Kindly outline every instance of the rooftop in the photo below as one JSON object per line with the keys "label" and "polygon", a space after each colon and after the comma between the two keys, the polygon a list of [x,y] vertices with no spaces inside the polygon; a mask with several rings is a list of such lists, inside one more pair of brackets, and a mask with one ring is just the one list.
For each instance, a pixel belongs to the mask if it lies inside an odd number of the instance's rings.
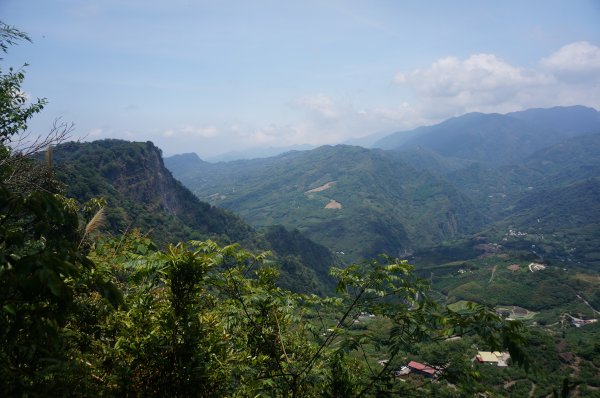
{"label": "rooftop", "polygon": [[422,364],[418,362],[414,361],[410,361],[407,366],[413,370],[415,370],[432,375],[434,375],[437,371],[436,369],[429,366],[425,364]]}

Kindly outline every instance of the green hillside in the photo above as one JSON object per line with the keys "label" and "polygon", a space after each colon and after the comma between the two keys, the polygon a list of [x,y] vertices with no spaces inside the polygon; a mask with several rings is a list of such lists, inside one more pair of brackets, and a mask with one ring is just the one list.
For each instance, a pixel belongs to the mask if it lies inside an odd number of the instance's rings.
{"label": "green hillside", "polygon": [[[402,158],[416,168],[420,167],[443,179],[470,198],[478,210],[486,214],[489,221],[479,234],[493,236],[498,239],[507,238],[509,247],[531,251],[532,244],[537,255],[569,264],[580,264],[595,268],[600,264],[597,240],[600,223],[598,215],[600,196],[597,179],[600,174],[600,134],[585,134],[572,137],[532,153],[514,165],[498,165],[444,156],[430,149],[423,148],[405,149],[399,152]],[[433,257],[441,261],[450,253],[470,252],[459,244],[455,249],[445,246],[443,250],[433,249],[429,250],[438,253]],[[510,229],[527,235],[506,236]],[[573,130],[566,128],[567,134]]]}
{"label": "green hillside", "polygon": [[[166,169],[161,150],[151,142],[104,141],[63,143],[70,131],[69,125],[56,125],[50,134],[33,140],[27,122],[47,104],[45,99],[32,100],[22,84],[24,69],[0,69],[0,392],[6,397],[272,397],[283,398],[486,397],[600,397],[600,149],[599,112],[583,107],[536,109],[504,115],[470,114],[387,139],[401,150],[366,149],[355,146],[328,146],[261,159],[211,164],[190,153],[166,159],[172,171],[195,191],[188,189]],[[26,34],[0,21],[0,62],[10,46],[30,39]],[[222,132],[185,127],[164,135],[174,139],[184,132],[204,137]],[[69,8],[79,21],[89,13]],[[106,11],[93,9],[89,21]]]}
{"label": "green hillside", "polygon": [[[93,198],[101,197],[107,200],[106,213],[107,227],[112,233],[117,234],[136,228],[147,234],[156,242],[162,245],[179,241],[213,239],[223,244],[236,243],[253,250],[273,250],[282,269],[281,283],[292,290],[310,292],[323,292],[332,288],[332,280],[328,274],[329,267],[336,264],[337,260],[331,252],[296,232],[289,232],[282,228],[277,228],[261,233],[230,212],[201,201],[173,177],[163,164],[161,151],[150,142],[142,143],[117,140],[104,140],[88,143],[66,143],[55,148],[53,152],[57,175],[66,185],[68,195],[83,203]],[[283,240],[287,241],[286,245],[279,244]]]}
{"label": "green hillside", "polygon": [[[349,146],[325,146],[311,151],[295,152],[271,158],[204,165],[194,170],[196,175],[191,178],[193,164],[183,172],[181,167],[172,169],[176,176],[201,198],[234,211],[253,225],[266,226],[279,223],[292,228],[297,228],[311,238],[340,253],[347,259],[368,258],[383,252],[393,255],[401,255],[421,246],[431,245],[464,233],[473,232],[483,225],[484,217],[475,210],[472,203],[449,184],[423,170],[417,170],[401,160],[395,153]],[[166,163],[169,168],[172,159],[166,159]]]}
{"label": "green hillside", "polygon": [[164,167],[160,150],[151,143],[135,143],[118,140],[103,140],[90,143],[66,143],[54,149],[54,159],[59,175],[66,184],[68,194],[84,202],[94,197],[103,196],[108,201],[107,218],[111,229],[115,231],[123,231],[129,228],[139,228],[150,233],[157,241],[163,242],[194,238],[210,237],[234,241],[246,241],[251,239],[252,229],[236,216],[199,200],[177,181],[171,175]]}

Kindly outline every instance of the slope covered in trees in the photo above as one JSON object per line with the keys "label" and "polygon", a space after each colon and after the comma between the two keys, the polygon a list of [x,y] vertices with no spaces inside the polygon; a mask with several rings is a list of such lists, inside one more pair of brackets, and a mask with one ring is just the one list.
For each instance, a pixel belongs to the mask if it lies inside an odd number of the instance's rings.
{"label": "slope covered in trees", "polygon": [[[0,166],[0,326],[0,387],[7,396],[207,396],[365,396],[387,389],[392,394],[387,366],[377,374],[365,372],[371,365],[353,360],[347,332],[359,313],[366,311],[391,320],[395,325],[386,342],[392,359],[411,341],[444,337],[459,330],[438,326],[456,324],[463,333],[474,333],[479,326],[488,328],[489,343],[494,349],[507,345],[518,355],[519,325],[506,323],[483,308],[475,308],[468,314],[434,310],[436,305],[425,296],[426,286],[416,279],[406,263],[387,258],[383,264],[373,262],[367,267],[352,266],[336,272],[343,294],[336,301],[292,294],[275,286],[277,271],[264,264],[264,258],[240,250],[235,246],[221,247],[210,241],[168,245],[165,251],[157,251],[149,238],[130,231],[114,237],[99,234],[103,202],[97,199],[81,209],[75,199],[59,194],[61,188],[54,178],[46,179],[42,189],[21,179],[10,181],[23,164],[35,164],[6,145],[25,131],[27,122],[44,104],[26,105],[20,86],[24,76],[0,73],[1,93]],[[101,151],[92,163],[99,172],[86,174],[92,180],[75,187],[84,196],[105,185],[101,177],[112,176],[114,200],[120,194],[148,196],[153,188],[173,187],[168,174],[143,176],[159,153],[149,144],[129,144],[122,164]],[[161,190],[148,202],[149,210],[177,214],[187,206],[167,197],[168,190]],[[27,37],[17,30],[1,24],[0,48]],[[197,213],[191,219],[203,221],[204,232],[222,233],[222,224]],[[85,226],[79,224],[91,207],[100,207]],[[53,177],[50,161],[40,167]],[[137,192],[127,193],[126,186],[133,186]],[[277,246],[289,246],[289,242],[277,242]],[[122,172],[123,167],[137,172]],[[415,299],[414,290],[422,293]],[[342,352],[338,346],[350,347]]]}
{"label": "slope covered in trees", "polygon": [[410,166],[393,153],[350,146],[326,146],[310,151],[294,152],[271,158],[212,164],[199,163],[197,159],[190,159],[190,163],[184,166],[181,158],[167,158],[165,162],[184,183],[201,198],[234,211],[254,225],[260,226],[280,223],[291,228],[297,228],[311,238],[338,252],[343,252],[348,259],[368,258],[383,252],[399,255],[418,247],[434,244],[461,234],[472,232],[483,225],[484,218],[469,200],[450,185],[427,172]]}
{"label": "slope covered in trees", "polygon": [[[173,177],[163,164],[160,150],[150,142],[140,143],[117,140],[104,140],[88,143],[65,143],[52,149],[56,176],[65,183],[67,195],[76,199],[81,203],[100,197],[106,201],[105,211],[108,229],[115,235],[136,228],[142,231],[159,245],[193,239],[197,240],[212,239],[224,244],[237,242],[247,248],[258,250],[272,250],[282,266],[281,284],[293,290],[307,292],[324,292],[332,289],[332,281],[326,270],[337,263],[335,256],[324,247],[296,233],[291,233],[282,228],[274,228],[265,233],[257,231],[232,213],[201,201]],[[279,244],[283,240],[289,241],[287,245]]]}
{"label": "slope covered in trees", "polygon": [[[389,258],[332,270],[338,280],[339,297],[330,298],[293,294],[276,286],[278,271],[267,264],[264,255],[252,255],[234,245],[223,247],[209,240],[170,245],[159,251],[149,238],[134,231],[108,237],[99,231],[101,207],[85,226],[79,223],[86,211],[72,198],[46,191],[10,189],[3,178],[0,182],[0,287],[0,388],[8,396],[172,396],[176,397],[265,396],[313,397],[318,396],[368,396],[395,395],[419,386],[394,382],[392,370],[400,366],[404,354],[416,341],[441,340],[453,335],[480,336],[491,349],[508,348],[516,361],[524,361],[522,325],[508,322],[482,306],[459,312],[440,307],[429,298],[427,285],[415,276],[407,262]],[[352,327],[365,312],[389,324],[388,331],[375,335]],[[373,373],[374,358],[365,355],[364,346],[384,348],[389,358],[385,366]],[[305,249],[303,237],[290,242],[287,236],[275,246]],[[468,370],[451,374],[454,385],[462,382]],[[2,176],[19,173],[8,165],[2,165]],[[267,234],[279,239],[284,231],[269,230]],[[312,261],[325,253],[318,250],[309,253]],[[16,156],[5,146],[1,147],[6,156]],[[102,205],[101,201],[91,201],[90,206]]]}
{"label": "slope covered in trees", "polygon": [[171,175],[164,167],[160,150],[150,142],[136,143],[118,140],[105,140],[89,143],[66,143],[54,148],[54,162],[59,176],[67,185],[67,194],[76,198],[83,203],[95,197],[103,196],[107,201],[107,219],[113,232],[124,231],[129,228],[137,228],[149,232],[156,241],[170,242],[187,238],[197,239],[209,237],[239,242],[249,241],[253,230],[235,215],[200,201],[175,179]]}
{"label": "slope covered in trees", "polygon": [[529,110],[503,115],[472,114],[454,118],[440,124],[388,137],[390,141],[403,140],[394,151],[369,150],[350,146],[324,147],[310,151],[294,152],[270,158],[212,164],[202,161],[193,154],[169,158],[164,161],[182,181],[203,199],[234,210],[255,226],[281,223],[291,228],[298,228],[312,238],[349,258],[369,257],[379,252],[407,255],[442,244],[447,247],[453,240],[481,235],[500,240],[510,229],[529,234],[518,245],[524,247],[538,244],[537,253],[550,259],[594,266],[598,255],[593,243],[600,227],[596,216],[599,199],[596,178],[600,169],[600,114],[593,109],[576,106]]}

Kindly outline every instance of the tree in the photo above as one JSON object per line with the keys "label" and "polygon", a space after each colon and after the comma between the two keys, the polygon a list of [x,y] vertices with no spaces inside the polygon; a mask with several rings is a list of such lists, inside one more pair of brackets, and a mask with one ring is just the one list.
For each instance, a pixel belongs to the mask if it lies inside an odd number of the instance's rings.
{"label": "tree", "polygon": [[[16,138],[13,137],[27,130],[27,123],[35,114],[40,112],[46,103],[46,99],[39,99],[33,104],[27,105],[27,98],[21,87],[24,77],[24,73],[22,69],[15,71],[10,67],[6,73],[0,68],[0,114],[2,117],[0,120],[0,144],[5,146]],[[26,34],[0,21],[0,50],[6,54],[9,45],[13,45],[21,41],[31,41]]]}
{"label": "tree", "polygon": [[[52,178],[51,169],[51,152],[46,164],[38,162],[32,162],[30,157],[39,152],[68,139],[74,126],[57,119],[48,134],[35,136],[27,129],[29,120],[43,109],[47,102],[46,99],[38,99],[29,104],[27,95],[20,89],[25,76],[24,69],[27,65],[23,65],[20,69],[14,70],[11,66],[6,72],[0,67],[0,180],[12,189],[23,192],[35,190],[56,190],[57,182]],[[31,41],[25,33],[0,21],[0,50],[6,54],[9,46],[24,41]]]}
{"label": "tree", "polygon": [[[503,320],[485,307],[473,306],[460,314],[441,307],[428,297],[427,283],[415,277],[411,266],[405,262],[388,257],[334,271],[339,281],[339,296],[323,298],[310,295],[294,294],[276,286],[277,270],[265,264],[265,255],[254,255],[234,246],[221,247],[210,241],[171,246],[164,252],[154,250],[147,238],[134,234],[115,239],[99,240],[90,254],[97,267],[110,263],[113,277],[123,281],[125,309],[112,312],[109,330],[98,340],[107,345],[97,351],[108,356],[90,353],[89,361],[99,375],[113,375],[104,386],[116,395],[183,396],[287,396],[292,397],[393,395],[406,387],[394,381],[393,372],[403,364],[402,355],[416,343],[442,341],[451,336],[480,334],[494,350],[508,348],[516,361],[524,361],[520,346],[520,324]],[[377,333],[354,327],[365,316],[380,324],[387,322],[390,327]],[[373,365],[375,358],[367,352],[376,348],[388,354],[386,366]],[[451,378],[471,377],[470,371],[452,367]]]}
{"label": "tree", "polygon": [[[57,136],[51,136],[29,143],[25,152],[16,152],[10,145],[21,140],[29,119],[43,108],[45,99],[28,105],[25,96],[20,89],[24,76],[23,72],[9,69],[7,73],[0,71],[0,383],[3,393],[10,395],[46,394],[49,390],[58,395],[67,394],[71,389],[69,382],[82,368],[73,355],[73,342],[67,330],[73,314],[75,293],[78,289],[98,291],[115,305],[119,302],[119,293],[110,284],[98,277],[93,264],[79,248],[80,237],[78,209],[74,201],[49,192],[56,188],[52,179],[27,156],[37,149],[53,141]],[[0,22],[0,49],[5,52],[8,46],[28,38],[25,34]]]}

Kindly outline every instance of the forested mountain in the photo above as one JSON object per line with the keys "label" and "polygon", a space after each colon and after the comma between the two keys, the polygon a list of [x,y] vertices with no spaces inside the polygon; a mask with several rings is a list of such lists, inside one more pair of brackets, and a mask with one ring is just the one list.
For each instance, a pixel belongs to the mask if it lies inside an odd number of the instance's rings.
{"label": "forested mountain", "polygon": [[[107,200],[106,215],[109,229],[115,234],[135,228],[147,233],[155,242],[164,244],[193,239],[213,239],[223,244],[238,243],[247,248],[257,250],[273,250],[282,269],[281,283],[293,290],[318,292],[331,288],[331,280],[327,269],[338,262],[330,251],[295,232],[290,232],[281,227],[263,232],[257,231],[234,214],[201,201],[171,175],[164,166],[160,150],[150,142],[143,143],[118,140],[103,140],[89,143],[66,143],[54,148],[53,155],[57,174],[66,185],[68,195],[84,203],[93,198],[102,197]],[[287,245],[280,244],[282,239],[289,241]]]}
{"label": "forested mountain", "polygon": [[207,160],[213,163],[216,162],[224,162],[242,159],[250,159],[263,158],[275,156],[292,151],[309,150],[315,147],[311,145],[306,144],[304,145],[295,145],[283,147],[260,147],[244,150],[227,152],[219,155],[207,158]]}
{"label": "forested mountain", "polygon": [[262,226],[280,223],[286,226],[299,229],[312,239],[352,259],[367,258],[382,253],[400,255],[419,246],[431,245],[464,233],[474,232],[483,225],[484,218],[470,201],[449,184],[425,171],[416,169],[404,162],[394,153],[349,146],[324,146],[311,151],[295,152],[271,158],[213,164],[207,164],[189,156],[190,166],[183,166],[181,157],[167,158],[166,163],[180,179],[200,197],[214,204],[233,210],[253,225]]}
{"label": "forested mountain", "polygon": [[600,128],[600,112],[592,108],[576,105],[578,106],[543,108],[537,108],[508,113],[507,116],[533,123],[545,129],[560,132],[561,136],[568,137],[585,134],[598,133]]}
{"label": "forested mountain", "polygon": [[111,229],[116,232],[129,228],[136,227],[148,232],[159,241],[173,241],[187,238],[214,237],[227,240],[243,242],[251,239],[252,228],[232,214],[201,201],[171,176],[170,172],[164,168],[161,151],[151,143],[135,143],[118,140],[103,140],[90,143],[66,143],[54,148],[54,161],[61,177],[67,184],[67,193],[83,202],[95,197],[103,196],[108,200],[107,217]]}
{"label": "forested mountain", "polygon": [[595,265],[596,249],[589,243],[600,223],[595,216],[600,198],[596,188],[600,167],[600,134],[589,133],[599,126],[599,113],[591,108],[571,107],[567,108],[535,109],[504,115],[471,114],[449,120],[436,126],[419,128],[405,136],[391,135],[388,139],[407,139],[396,151],[371,150],[347,146],[323,147],[311,151],[295,152],[270,158],[214,164],[203,161],[193,154],[175,156],[164,160],[177,177],[203,199],[235,211],[255,226],[279,223],[304,231],[312,238],[350,258],[370,257],[380,252],[404,255],[457,238],[515,228],[544,238],[546,242],[536,252],[541,255],[551,253],[554,258],[573,258],[571,248],[577,247],[577,261]]}
{"label": "forested mountain", "polygon": [[488,227],[481,232],[487,234],[490,228],[497,231],[518,230],[535,238],[528,244],[537,244],[536,252],[548,259],[568,260],[595,267],[600,264],[600,255],[595,243],[600,229],[600,195],[597,178],[600,174],[600,133],[576,136],[535,152],[517,164],[497,166],[486,163],[445,157],[429,150],[417,149],[402,151],[402,157],[416,167],[423,167],[449,183],[469,197],[489,219]]}
{"label": "forested mountain", "polygon": [[568,138],[578,135],[600,132],[600,113],[593,109],[579,106],[565,108],[559,107],[547,109],[534,109],[502,115],[492,114],[472,113],[453,118],[436,125],[418,128],[410,131],[394,133],[378,141],[374,146],[385,149],[405,149],[423,147],[447,157],[474,160],[494,165],[505,165],[518,163],[526,160],[529,155],[541,149],[558,143]]}

